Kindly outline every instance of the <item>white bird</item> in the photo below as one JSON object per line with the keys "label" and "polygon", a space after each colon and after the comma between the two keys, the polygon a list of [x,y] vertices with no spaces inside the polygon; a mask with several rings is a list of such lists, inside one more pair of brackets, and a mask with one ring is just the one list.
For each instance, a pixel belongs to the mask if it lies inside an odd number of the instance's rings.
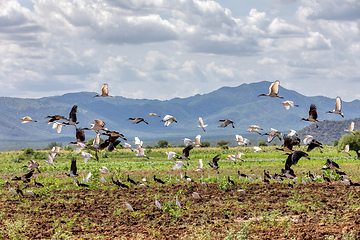
{"label": "white bird", "polygon": [[342,112],[341,113],[342,102],[340,97],[338,97],[340,96],[336,97],[335,109],[331,111],[325,112],[328,113],[333,113],[338,114],[342,116],[344,119],[344,116]]}
{"label": "white bird", "polygon": [[101,183],[105,183],[106,181],[104,177],[102,176],[100,177]]}
{"label": "white bird", "polygon": [[137,145],[139,146],[137,147],[142,147],[143,143],[143,141],[139,141],[141,140],[137,137],[135,137],[135,139],[134,144]]}
{"label": "white bird", "polygon": [[201,141],[200,143],[201,135],[197,135],[195,138],[193,144],[194,142],[195,146],[201,146]]}
{"label": "white bird", "polygon": [[290,137],[296,135],[297,135],[297,134],[296,130],[290,129],[288,135],[286,135]]}
{"label": "white bird", "polygon": [[263,151],[260,147],[256,146],[253,147],[254,151],[254,152]]}
{"label": "white bird", "polygon": [[100,172],[104,174],[108,173],[109,171],[107,167],[103,166],[101,166],[103,167],[99,169]]}
{"label": "white bird", "polygon": [[305,145],[309,145],[312,141],[314,138],[314,137],[310,135],[306,135],[304,139],[303,138],[303,142]]}
{"label": "white bird", "polygon": [[200,125],[196,126],[202,129],[203,129],[204,133],[205,131],[205,127],[209,126],[208,125],[204,125],[203,120],[200,116],[199,118],[199,124]]}
{"label": "white bird", "polygon": [[131,149],[132,151],[131,146],[129,143],[124,143],[124,148],[127,149]]}
{"label": "white bird", "polygon": [[126,207],[131,211],[133,212],[134,210],[130,204],[126,202],[125,203]]}
{"label": "white bird", "polygon": [[288,111],[290,108],[291,107],[300,107],[297,105],[295,105],[293,101],[284,101],[279,104],[285,105],[284,106]]}
{"label": "white bird", "polygon": [[344,149],[345,150],[340,150],[340,152],[346,153],[351,156],[349,152],[350,150],[350,149],[349,145],[346,145]]}
{"label": "white bird", "polygon": [[249,126],[248,127],[247,132],[255,132],[261,135],[261,132],[260,134],[259,130],[263,130],[263,129],[256,125],[251,125]]}
{"label": "white bird", "polygon": [[199,159],[199,161],[198,165],[195,170],[196,171],[202,171],[203,169],[203,164],[202,159]]}
{"label": "white bird", "polygon": [[164,125],[165,126],[169,126],[172,122],[176,122],[177,124],[177,122],[176,118],[170,115],[167,115],[160,121],[165,122]]}
{"label": "white bird", "polygon": [[90,171],[85,178],[83,175],[83,179],[84,183],[88,183],[89,180],[92,174]]}
{"label": "white bird", "polygon": [[235,137],[235,141],[239,144],[238,145],[242,146],[240,145],[246,145],[250,144],[250,141],[248,139],[244,138],[240,135],[235,135],[236,139]]}
{"label": "white bird", "polygon": [[22,123],[27,123],[31,121],[36,122],[38,121],[32,119],[31,117],[27,116],[23,117],[18,119],[22,120],[21,124]]}
{"label": "white bird", "polygon": [[155,204],[157,208],[161,210],[161,208],[162,210],[161,205],[157,199],[157,197],[155,194]]}
{"label": "white bird", "polygon": [[179,201],[178,202],[178,197],[176,195],[176,204],[181,210],[181,205]]}
{"label": "white bird", "polygon": [[54,158],[50,155],[48,155],[47,158],[47,160],[44,160],[44,162],[55,167],[54,164]]}
{"label": "white bird", "polygon": [[80,153],[82,150],[83,149],[85,148],[86,144],[82,142],[75,142],[77,143],[72,143],[73,145],[76,149],[76,153]]}
{"label": "white bird", "polygon": [[354,132],[354,129],[355,123],[353,122],[352,121],[348,129],[344,129],[344,131],[352,133]]}
{"label": "white bird", "polygon": [[192,140],[188,138],[183,138],[185,139],[181,139],[184,143],[185,146],[187,146],[191,144],[192,144]]}
{"label": "white bird", "polygon": [[277,130],[273,128],[270,129],[272,130],[268,133],[262,134],[264,135],[268,135],[267,142],[269,143],[276,137],[278,137],[281,142],[281,140],[280,135],[281,137],[282,133]]}
{"label": "white bird", "polygon": [[60,151],[61,147],[57,146],[55,146],[51,149],[50,154],[54,159],[57,153],[58,154]]}
{"label": "white bird", "polygon": [[84,158],[84,163],[88,163],[87,162],[90,158],[94,158],[93,157],[90,153],[85,152],[81,152],[81,156]]}
{"label": "white bird", "polygon": [[97,134],[94,139],[93,142],[92,147],[96,148],[97,150],[99,148],[100,144],[100,137],[101,133],[97,133]]}
{"label": "white bird", "polygon": [[141,147],[139,147],[136,149],[134,150],[138,153],[135,154],[136,157],[144,157],[149,159],[150,158],[146,156],[145,153],[145,149]]}
{"label": "white bird", "polygon": [[169,152],[164,152],[167,154],[168,158],[168,160],[170,160],[176,156],[176,153],[171,151]]}
{"label": "white bird", "polygon": [[9,193],[14,194],[16,194],[16,190],[12,188],[11,187],[10,183],[11,182],[7,181],[6,182],[7,187],[8,185]]}
{"label": "white bird", "polygon": [[96,95],[93,97],[112,97],[114,96],[110,96],[109,93],[108,89],[108,85],[109,84],[105,83],[102,88],[101,90],[101,94]]}
{"label": "white bird", "polygon": [[162,117],[160,116],[155,113],[149,113],[150,116],[153,116]]}
{"label": "white bird", "polygon": [[180,169],[184,164],[184,162],[180,161],[176,161],[173,163],[175,163],[174,168],[173,166],[172,170]]}
{"label": "white bird", "polygon": [[[57,129],[57,133],[61,133],[62,128],[63,124],[64,123],[54,122],[56,121],[52,122],[53,124],[52,129]],[[51,123],[50,121],[49,124]]]}
{"label": "white bird", "polygon": [[30,159],[29,159],[28,163],[27,168],[29,171],[33,169],[38,169],[40,167],[39,163],[34,160]]}
{"label": "white bird", "polygon": [[271,84],[269,88],[269,94],[262,94],[258,95],[258,97],[261,96],[278,97],[282,99],[284,98],[282,96],[281,98],[278,94],[279,92],[279,88],[280,82],[281,81],[277,80]]}

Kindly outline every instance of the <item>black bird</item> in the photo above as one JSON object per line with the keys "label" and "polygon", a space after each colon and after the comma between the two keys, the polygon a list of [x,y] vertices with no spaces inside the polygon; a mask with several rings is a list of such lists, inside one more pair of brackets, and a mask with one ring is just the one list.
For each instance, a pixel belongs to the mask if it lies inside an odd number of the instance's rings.
{"label": "black bird", "polygon": [[308,154],[302,151],[295,151],[290,154],[288,153],[285,154],[289,156],[288,157],[285,164],[285,170],[289,170],[293,164],[294,165],[297,164],[301,157],[305,157],[309,159]]}
{"label": "black bird", "polygon": [[78,182],[78,180],[75,180],[76,185],[79,187],[89,187],[89,185],[87,184]]}
{"label": "black bird", "polygon": [[224,119],[222,120],[218,120],[218,122],[222,122],[222,124],[218,127],[224,128],[228,126],[230,123],[234,129],[235,128],[234,123],[232,120],[228,119]]}
{"label": "black bird", "polygon": [[101,150],[107,147],[109,152],[112,152],[120,143],[121,141],[117,139],[119,138],[123,138],[121,139],[127,140],[124,136],[124,135],[116,131],[112,131],[106,130],[106,132],[105,133],[101,133],[101,135],[106,135],[109,137],[104,142],[99,145],[99,149]]}
{"label": "black bird", "polygon": [[[191,151],[194,147],[193,145],[189,145],[187,146],[183,149],[182,154],[180,157],[175,157],[178,159],[179,159],[188,160],[186,161],[190,160],[189,155],[190,149]],[[189,165],[188,161],[187,164],[188,165]]]}
{"label": "black bird", "polygon": [[77,123],[77,105],[74,105],[71,110],[69,114],[68,122],[63,122],[63,124],[70,125],[75,125],[79,123],[78,121]]}
{"label": "black bird", "polygon": [[157,182],[161,184],[165,184],[166,183],[162,180],[158,178],[156,178],[155,174],[153,177],[155,182]]}
{"label": "black bird", "polygon": [[67,176],[72,177],[78,176],[77,171],[76,159],[72,159],[71,164],[70,173],[68,174],[69,173],[65,173]]}
{"label": "black bird", "polygon": [[314,122],[316,127],[318,128],[317,121],[318,123],[317,117],[318,117],[316,109],[316,107],[313,103],[312,105],[311,103],[309,112],[309,116],[306,120],[305,118],[300,119],[300,121],[302,120],[312,122]]}
{"label": "black bird", "polygon": [[16,190],[16,192],[17,194],[22,196],[23,198],[24,195],[22,190],[21,190],[19,185],[17,185]]}
{"label": "black bird", "polygon": [[185,171],[184,177],[186,181],[190,182],[194,182],[194,180],[187,176],[186,172]]}
{"label": "black bird", "polygon": [[219,168],[218,161],[220,160],[220,156],[222,155],[218,154],[220,155],[216,155],[212,160],[212,161],[213,162],[209,161],[209,165],[214,169],[218,169]]}
{"label": "black bird", "polygon": [[131,183],[132,184],[137,185],[138,183],[134,181],[134,180],[129,177],[129,175],[127,175],[127,182]]}
{"label": "black bird", "polygon": [[338,170],[340,169],[340,166],[335,162],[329,159],[327,159],[327,161],[322,169],[325,170],[327,169]]}
{"label": "black bird", "polygon": [[113,183],[119,187],[125,188],[129,188],[129,186],[126,186],[128,185],[122,183],[120,180],[114,181],[113,176],[111,179]]}
{"label": "black bird", "polygon": [[[273,179],[273,177],[267,172],[266,171],[264,168],[263,172],[264,170],[264,179]],[[245,174],[245,176],[246,176],[246,175]]]}
{"label": "black bird", "polygon": [[322,176],[325,182],[326,181],[327,182],[331,182],[331,179],[323,175]]}
{"label": "black bird", "polygon": [[137,124],[141,122],[144,122],[145,124],[149,124],[148,123],[144,118],[140,117],[137,117],[133,118],[129,118],[126,120],[133,120],[132,123],[133,124]]}
{"label": "black bird", "polygon": [[24,183],[28,183],[30,182],[30,178],[32,177],[35,170],[33,168],[32,170],[25,174],[21,176],[20,177],[16,176],[11,179],[13,181],[18,181],[20,180],[24,182]]}
{"label": "black bird", "polygon": [[281,169],[281,171],[280,176],[283,177],[289,178],[292,179],[296,177],[295,173],[294,172],[291,168],[287,169]]}
{"label": "black bird", "polygon": [[48,122],[49,123],[55,122],[57,120],[63,119],[69,121],[69,119],[63,116],[59,115],[51,115],[44,118],[50,118]]}
{"label": "black bird", "polygon": [[34,185],[37,187],[44,187],[44,185],[43,184],[36,181],[34,176],[33,181],[34,179]]}
{"label": "black bird", "polygon": [[286,152],[293,152],[293,146],[295,145],[299,145],[300,143],[300,139],[296,136],[289,136],[287,135],[283,137],[284,144],[283,142],[283,148],[275,148],[276,150],[280,150]]}
{"label": "black bird", "polygon": [[238,172],[239,177],[247,177],[247,175],[242,173],[240,173],[239,169]]}
{"label": "black bird", "polygon": [[229,178],[231,177],[229,175],[228,177],[228,183],[231,185],[235,185],[235,182]]}

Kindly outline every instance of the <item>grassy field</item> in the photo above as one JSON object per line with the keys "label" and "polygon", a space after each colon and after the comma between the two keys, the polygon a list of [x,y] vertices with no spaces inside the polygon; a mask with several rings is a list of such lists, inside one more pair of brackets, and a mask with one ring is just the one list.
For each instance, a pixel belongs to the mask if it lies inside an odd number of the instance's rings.
{"label": "grassy field", "polygon": [[[116,233],[123,234],[124,239],[171,238],[196,239],[212,239],[216,238],[235,239],[260,239],[265,236],[278,239],[303,232],[296,228],[298,220],[288,221],[296,215],[306,215],[306,218],[328,227],[334,225],[336,221],[325,221],[326,216],[345,223],[349,221],[348,217],[332,216],[333,212],[326,213],[319,207],[327,207],[321,202],[322,194],[328,188],[323,179],[316,180],[320,185],[302,186],[302,177],[308,172],[329,175],[329,171],[322,170],[327,158],[337,162],[350,177],[353,182],[360,182],[359,162],[353,151],[352,156],[339,152],[331,146],[324,146],[323,153],[316,149],[309,153],[311,160],[301,159],[298,164],[292,167],[298,177],[294,190],[289,190],[286,179],[283,183],[273,180],[271,185],[266,185],[257,177],[252,183],[247,179],[239,181],[238,172],[263,176],[263,170],[269,171],[270,174],[279,173],[284,166],[287,155],[271,146],[263,148],[264,152],[254,152],[252,147],[243,147],[226,149],[216,148],[196,148],[190,151],[189,166],[173,171],[173,161],[167,159],[165,151],[173,151],[181,155],[181,148],[147,150],[146,154],[150,159],[134,157],[134,152],[124,148],[111,153],[106,151],[99,152],[99,162],[92,159],[85,163],[80,155],[72,151],[62,151],[55,159],[55,168],[43,162],[50,151],[39,150],[33,152],[28,150],[5,152],[0,152],[0,190],[2,205],[10,209],[0,214],[0,236],[13,239],[35,238],[42,239],[89,239],[100,238],[104,239],[121,238],[110,234]],[[39,195],[34,197],[10,194],[5,182],[15,176],[20,176],[28,171],[24,167],[30,158],[39,161],[41,173],[35,173],[36,181],[46,185],[42,188],[34,188],[32,181],[27,189]],[[74,183],[74,179],[65,175],[69,171],[72,159],[76,159],[79,175],[77,179],[82,183],[82,177],[92,172],[88,189],[80,188]],[[338,237],[351,239],[358,233],[348,225],[336,232],[329,232],[325,235],[312,235],[313,239],[334,239]],[[357,190],[351,191],[340,185],[339,191],[347,196],[349,210],[355,210],[360,207],[356,200],[360,195]],[[146,177],[149,188],[145,190],[126,182],[127,174],[137,182]],[[219,174],[206,164],[217,154],[221,154]],[[97,218],[86,211],[81,211],[82,207],[97,213],[104,204],[106,198],[106,213],[102,212],[103,222],[99,223]],[[237,150],[245,153],[243,160],[236,163],[224,159],[230,154],[235,154]],[[110,182],[112,177],[120,180],[128,185],[130,189],[121,189]],[[43,226],[43,231],[34,235],[34,221]],[[196,183],[178,182],[185,173]],[[163,205],[163,210],[156,209],[154,202],[155,195]],[[199,159],[203,159],[204,171],[195,171]],[[203,198],[195,201],[190,195],[195,191],[201,193]],[[167,183],[161,186],[153,181],[153,174]],[[28,185],[20,181],[12,182],[13,189],[17,184],[23,189]],[[184,206],[179,210],[175,204],[176,195]],[[129,202],[134,208],[134,212],[128,211],[123,202]],[[110,170],[108,174],[101,174],[99,170],[104,165]],[[273,236],[268,230],[277,228],[280,235]],[[200,187],[200,180],[210,185],[206,190]],[[229,175],[235,182],[236,186],[230,186],[227,181]],[[280,194],[276,200],[265,203],[263,197],[270,199]],[[247,191],[254,195],[242,195],[240,190]],[[100,175],[106,179],[107,183],[101,183]],[[289,191],[297,197],[289,199]],[[64,211],[75,206],[76,210]],[[286,213],[279,208],[289,209]],[[114,226],[112,230],[104,226]],[[321,217],[316,216],[320,210]],[[58,210],[63,207],[64,213]],[[278,199],[285,198],[285,202]],[[309,220],[309,227],[313,223]],[[335,189],[330,188],[329,193]],[[301,150],[306,150],[302,145]],[[135,231],[133,226],[138,226]]]}

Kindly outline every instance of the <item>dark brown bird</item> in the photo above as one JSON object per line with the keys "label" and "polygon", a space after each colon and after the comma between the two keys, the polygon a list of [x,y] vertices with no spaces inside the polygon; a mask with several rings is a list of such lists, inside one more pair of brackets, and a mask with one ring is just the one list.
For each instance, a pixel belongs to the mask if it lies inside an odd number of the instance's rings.
{"label": "dark brown bird", "polygon": [[180,157],[176,157],[177,159],[190,160],[189,155],[190,149],[191,151],[194,147],[193,145],[189,145],[187,146],[183,149],[182,154]]}
{"label": "dark brown bird", "polygon": [[228,126],[230,123],[234,129],[235,128],[234,123],[232,120],[228,119],[224,119],[222,120],[218,120],[218,122],[222,122],[222,124],[218,127],[224,128]]}
{"label": "dark brown bird", "polygon": [[228,177],[228,183],[231,185],[235,185],[235,182],[229,178],[231,177],[229,175]]}
{"label": "dark brown bird", "polygon": [[288,157],[285,164],[285,170],[289,170],[293,164],[294,165],[297,164],[301,157],[305,157],[309,159],[308,154],[302,151],[295,151],[290,154],[288,153],[285,154],[289,156]]}
{"label": "dark brown bird", "polygon": [[56,121],[57,120],[63,119],[69,121],[69,119],[63,116],[59,115],[51,115],[44,118],[50,118],[48,122],[48,123],[52,123]]}
{"label": "dark brown bird", "polygon": [[214,169],[218,169],[219,168],[218,161],[220,160],[220,156],[222,155],[218,154],[220,155],[216,155],[212,160],[212,161],[213,162],[209,161],[209,165]]}
{"label": "dark brown bird", "polygon": [[133,120],[132,123],[133,124],[137,124],[141,122],[144,122],[145,124],[149,124],[148,123],[144,118],[140,117],[137,117],[133,118],[129,118],[126,120]]}
{"label": "dark brown bird", "polygon": [[127,175],[127,182],[128,182],[132,184],[136,185],[139,183],[135,181],[128,176],[130,175]]}
{"label": "dark brown bird", "polygon": [[322,148],[323,148],[322,145],[323,144],[319,142],[314,139],[312,139],[312,140],[308,146],[307,151],[308,152],[309,152],[315,148],[317,148],[315,147],[319,148],[320,153],[322,153],[321,147]]}
{"label": "dark brown bird", "polygon": [[76,185],[79,187],[84,187],[88,188],[90,186],[87,184],[78,182],[78,180],[75,180]]}
{"label": "dark brown bird", "polygon": [[72,177],[78,176],[77,171],[76,159],[72,159],[71,164],[70,173],[68,174],[69,173],[65,173],[67,176]]}
{"label": "dark brown bird", "polygon": [[63,122],[63,124],[68,125],[75,125],[79,123],[78,121],[77,123],[77,105],[74,105],[71,110],[69,114],[68,122]]}
{"label": "dark brown bird", "polygon": [[327,169],[338,170],[340,169],[340,166],[335,162],[330,159],[327,159],[327,161],[322,169],[325,170]]}
{"label": "dark brown bird", "polygon": [[316,107],[313,103],[312,105],[311,103],[309,112],[309,116],[306,120],[305,118],[300,119],[300,121],[302,120],[312,122],[314,122],[316,127],[318,127],[317,122],[320,122],[317,119],[318,115],[317,114]]}
{"label": "dark brown bird", "polygon": [[156,178],[155,174],[153,177],[155,182],[157,182],[161,184],[165,184],[166,183],[162,180],[158,178]]}
{"label": "dark brown bird", "polygon": [[119,179],[116,181],[114,181],[113,177],[111,178],[113,183],[119,187],[125,188],[129,188],[130,187],[120,181]]}
{"label": "dark brown bird", "polygon": [[115,149],[117,145],[119,145],[121,141],[117,139],[119,138],[123,138],[121,139],[127,140],[124,136],[124,135],[116,131],[112,131],[106,130],[106,132],[105,133],[101,133],[101,135],[107,135],[108,137],[108,139],[104,141],[104,142],[100,144],[99,149],[101,150],[107,147],[110,152],[114,150]]}
{"label": "dark brown bird", "polygon": [[34,179],[34,185],[37,187],[44,187],[44,185],[43,184],[36,181],[34,176],[33,181]]}
{"label": "dark brown bird", "polygon": [[284,144],[283,142],[283,148],[275,148],[276,150],[280,150],[286,152],[293,152],[293,146],[295,145],[299,145],[300,143],[300,139],[298,137],[294,136],[289,136],[287,135],[283,137]]}
{"label": "dark brown bird", "polygon": [[21,176],[20,177],[16,176],[11,179],[13,181],[18,181],[20,180],[24,182],[24,183],[28,183],[30,182],[30,178],[32,177],[35,170],[33,168],[32,170],[25,174]]}

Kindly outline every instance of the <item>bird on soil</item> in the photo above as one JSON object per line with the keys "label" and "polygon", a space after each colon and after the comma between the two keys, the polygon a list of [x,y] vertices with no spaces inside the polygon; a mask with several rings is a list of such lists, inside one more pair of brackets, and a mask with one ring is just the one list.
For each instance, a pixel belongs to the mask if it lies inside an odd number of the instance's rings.
{"label": "bird on soil", "polygon": [[231,177],[229,175],[228,177],[228,183],[231,185],[235,185],[235,182],[229,178]]}
{"label": "bird on soil", "polygon": [[269,88],[269,93],[267,94],[263,94],[257,95],[259,96],[257,97],[262,96],[277,97],[282,99],[284,98],[278,95],[279,91],[279,88],[280,82],[281,81],[277,80],[271,84]]}
{"label": "bird on soil", "polygon": [[129,118],[126,120],[133,120],[132,123],[133,124],[137,124],[141,122],[143,122],[148,125],[148,123],[144,118],[140,117],[136,117],[134,118]]}
{"label": "bird on soil", "polygon": [[289,170],[293,164],[294,165],[297,164],[299,160],[303,157],[310,159],[308,156],[308,154],[302,151],[295,151],[291,153],[287,153],[285,154],[289,156],[288,157],[285,164],[285,170]]}
{"label": "bird on soil", "polygon": [[195,171],[203,171],[203,163],[202,159],[199,159],[199,162],[197,167],[196,165]]}
{"label": "bird on soil", "polygon": [[119,179],[115,181],[112,176],[111,179],[113,183],[114,184],[118,186],[119,187],[125,188],[129,188],[130,187],[125,184],[121,182],[123,181],[119,181],[121,180]]}
{"label": "bird on soil", "polygon": [[162,180],[158,178],[156,178],[155,174],[153,177],[154,181],[161,184],[165,184],[166,183]]}
{"label": "bird on soil", "polygon": [[76,159],[72,159],[71,162],[70,173],[66,173],[64,174],[70,177],[74,177],[78,176],[77,169]]}
{"label": "bird on soil", "polygon": [[89,187],[89,185],[85,183],[80,183],[76,178],[75,181],[76,186],[84,188],[82,187],[87,188]]}
{"label": "bird on soil", "polygon": [[139,183],[135,181],[128,176],[130,175],[127,175],[127,182],[128,182],[132,184],[136,185]]}
{"label": "bird on soil", "polygon": [[295,105],[293,101],[284,101],[279,104],[282,104],[288,111],[290,108],[291,107],[300,107],[297,105]]}
{"label": "bird on soil", "polygon": [[161,205],[157,199],[157,197],[155,194],[155,204],[157,208],[161,210],[161,208],[162,210]]}
{"label": "bird on soil", "polygon": [[206,132],[205,129],[205,127],[209,126],[207,125],[208,124],[204,125],[203,120],[200,116],[199,118],[199,124],[200,125],[196,126],[202,129],[203,129],[204,132]]}
{"label": "bird on soil", "polygon": [[173,122],[174,122],[178,123],[177,122],[176,118],[170,115],[167,115],[160,121],[165,122],[164,125],[165,126],[167,127],[168,126]]}
{"label": "bird on soil", "polygon": [[230,123],[234,129],[235,128],[234,123],[232,120],[228,119],[221,119],[223,120],[218,120],[218,122],[222,122],[222,124],[218,127],[224,128],[228,126]]}
{"label": "bird on soil", "polygon": [[352,121],[348,129],[344,129],[344,131],[352,133],[354,132],[354,129],[355,123],[353,122]]}
{"label": "bird on soil", "polygon": [[180,209],[181,209],[181,205],[179,201],[178,202],[178,197],[176,195],[176,204],[179,208]]}
{"label": "bird on soil", "polygon": [[36,181],[35,177],[33,178],[34,184],[36,187],[43,187],[45,186],[41,183]]}
{"label": "bird on soil", "polygon": [[336,96],[335,108],[334,110],[326,112],[327,113],[333,113],[338,114],[344,118],[344,116],[341,110],[342,104],[341,98],[338,96],[337,98]]}
{"label": "bird on soil", "polygon": [[317,122],[320,122],[317,119],[318,116],[317,113],[316,107],[313,103],[312,105],[311,103],[309,112],[309,116],[306,120],[305,118],[300,119],[300,121],[302,120],[312,122],[314,122],[316,127],[318,128]]}
{"label": "bird on soil", "polygon": [[32,119],[31,117],[27,116],[23,117],[18,119],[22,120],[21,124],[22,123],[27,123],[32,121],[33,122],[37,122],[37,121]]}
{"label": "bird on soil", "polygon": [[133,207],[129,204],[130,203],[125,202],[125,206],[132,212],[134,211]]}
{"label": "bird on soil", "polygon": [[102,88],[101,90],[101,94],[96,95],[93,97],[112,97],[114,96],[110,96],[109,93],[108,89],[108,85],[109,84],[105,83]]}

